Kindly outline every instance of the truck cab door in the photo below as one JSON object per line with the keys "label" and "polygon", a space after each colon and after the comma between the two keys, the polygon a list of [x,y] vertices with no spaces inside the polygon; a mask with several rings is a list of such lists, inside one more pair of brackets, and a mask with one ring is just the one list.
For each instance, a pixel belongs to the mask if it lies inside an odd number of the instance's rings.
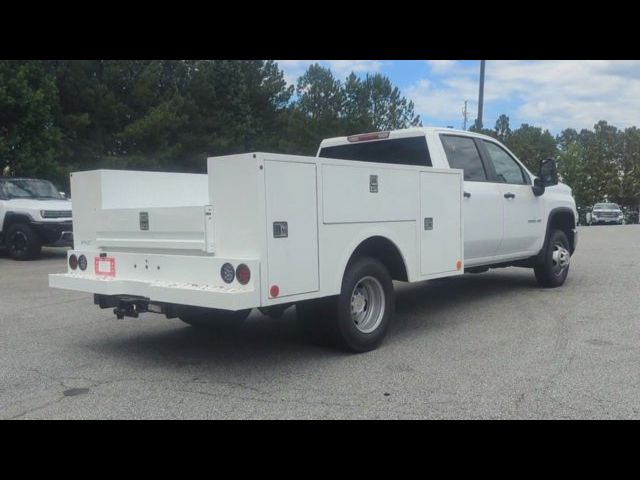
{"label": "truck cab door", "polygon": [[450,168],[458,168],[464,171],[463,217],[464,223],[464,250],[465,262],[471,260],[492,257],[496,254],[503,235],[503,208],[501,192],[499,186],[491,182],[474,137],[450,134],[441,134],[440,139]]}
{"label": "truck cab door", "polygon": [[532,180],[528,174],[511,154],[497,143],[486,140],[481,140],[481,147],[486,158],[499,191],[504,213],[503,230],[503,238],[498,250],[497,255],[522,256],[535,254],[541,249],[545,226],[542,222],[542,198],[534,195],[532,188]]}

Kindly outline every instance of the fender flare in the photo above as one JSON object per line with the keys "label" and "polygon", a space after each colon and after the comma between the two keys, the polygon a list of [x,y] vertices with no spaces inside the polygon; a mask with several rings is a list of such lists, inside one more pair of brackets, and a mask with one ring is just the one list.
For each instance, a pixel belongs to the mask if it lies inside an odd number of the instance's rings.
{"label": "fender flare", "polygon": [[1,231],[6,231],[7,225],[15,223],[20,222],[20,220],[24,221],[29,224],[34,223],[34,219],[28,213],[24,213],[11,211],[7,211],[4,217]]}
{"label": "fender flare", "polygon": [[390,242],[397,250],[403,263],[408,279],[412,278],[412,271],[402,249],[398,246],[398,242],[393,238],[394,236],[392,232],[385,229],[374,228],[365,230],[355,237],[352,240],[345,249],[343,254],[340,258],[340,263],[337,272],[342,272],[336,286],[337,288],[337,293],[339,293],[346,269],[354,253],[361,244],[371,238],[380,237]]}
{"label": "fender flare", "polygon": [[[576,225],[576,221],[575,212],[571,208],[567,207],[556,207],[551,210],[548,215],[543,246],[541,250],[538,255],[539,259],[543,255],[546,250],[548,246],[550,230],[551,223],[554,217],[561,213],[570,213],[573,218],[573,229]],[[575,249],[575,242],[571,242],[571,254]]]}

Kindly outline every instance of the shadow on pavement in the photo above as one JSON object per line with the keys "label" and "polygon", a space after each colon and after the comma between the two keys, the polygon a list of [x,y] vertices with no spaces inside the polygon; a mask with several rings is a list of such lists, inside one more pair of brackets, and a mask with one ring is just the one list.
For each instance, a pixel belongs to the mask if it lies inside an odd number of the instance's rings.
{"label": "shadow on pavement", "polygon": [[[142,324],[132,332],[129,326],[123,334],[118,333],[109,339],[91,339],[82,345],[111,357],[118,357],[136,361],[149,360],[175,367],[192,365],[215,366],[236,366],[264,368],[275,363],[317,359],[327,360],[352,357],[350,354],[313,344],[297,327],[295,308],[289,308],[281,319],[272,319],[255,311],[240,329],[225,329],[221,328],[203,331],[184,324],[178,319],[160,321],[176,325],[159,330],[151,324],[159,319],[149,313],[139,319],[124,320]],[[531,271],[522,269],[509,269],[509,271],[472,275],[397,286],[396,317],[383,348],[407,335],[428,335],[429,330],[458,321],[468,321],[468,315],[461,319],[455,315],[456,308],[463,304],[468,311],[470,303],[476,303],[477,315],[482,315],[483,305],[490,305],[497,295],[519,295],[538,288]],[[146,321],[151,330],[143,329]],[[115,322],[112,327],[116,329],[120,326]]]}

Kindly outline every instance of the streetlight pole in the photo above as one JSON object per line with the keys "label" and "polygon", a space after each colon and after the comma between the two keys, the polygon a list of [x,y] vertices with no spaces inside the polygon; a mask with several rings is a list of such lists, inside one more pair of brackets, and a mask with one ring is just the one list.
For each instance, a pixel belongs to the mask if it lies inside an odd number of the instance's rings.
{"label": "streetlight pole", "polygon": [[479,131],[483,126],[483,110],[484,90],[485,68],[485,60],[481,60],[480,69],[479,97],[478,104],[478,111],[477,124]]}

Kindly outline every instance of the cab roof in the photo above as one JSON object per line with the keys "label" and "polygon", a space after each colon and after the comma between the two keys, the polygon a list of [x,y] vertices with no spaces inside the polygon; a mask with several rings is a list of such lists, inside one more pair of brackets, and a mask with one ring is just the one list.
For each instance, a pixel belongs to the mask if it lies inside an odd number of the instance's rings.
{"label": "cab roof", "polygon": [[[426,135],[431,132],[446,133],[462,134],[462,135],[495,140],[491,137],[478,133],[464,130],[441,127],[435,127],[413,127],[405,129],[401,129],[381,132],[372,132],[375,133],[387,133],[389,134],[387,138],[381,139],[361,140],[364,141],[375,141],[398,138],[402,138]],[[364,133],[353,135],[323,139],[320,145],[320,148],[331,146],[342,145],[352,143],[349,138],[363,135],[367,135]]]}

